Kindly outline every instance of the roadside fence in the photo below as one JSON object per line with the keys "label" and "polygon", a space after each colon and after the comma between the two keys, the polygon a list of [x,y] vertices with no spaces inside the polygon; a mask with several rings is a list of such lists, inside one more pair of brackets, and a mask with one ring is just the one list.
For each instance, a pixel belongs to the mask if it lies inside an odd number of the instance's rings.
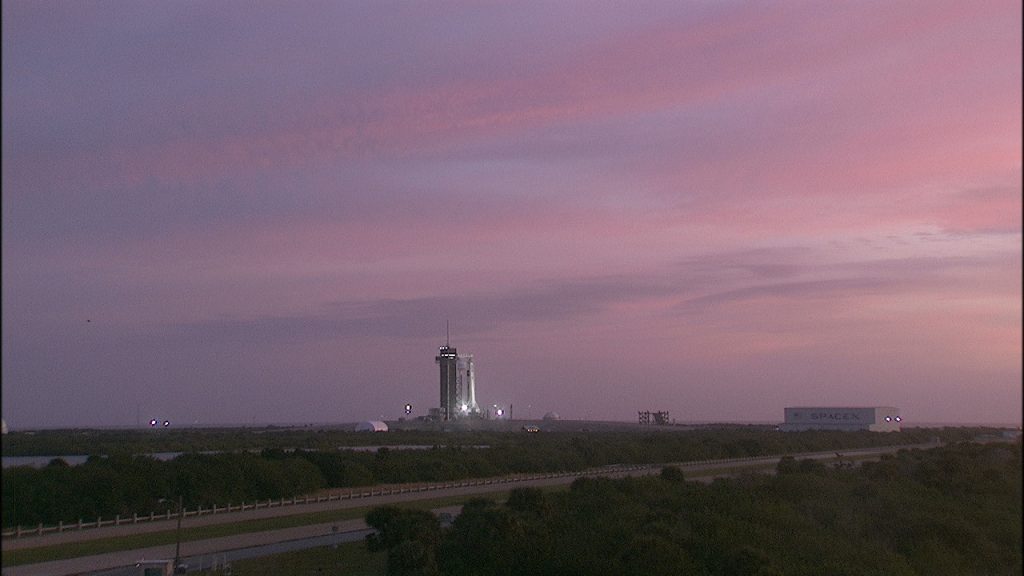
{"label": "roadside fence", "polygon": [[[568,477],[597,476],[613,473],[626,473],[640,471],[653,472],[670,465],[686,469],[712,465],[719,466],[742,463],[750,465],[775,462],[785,455],[765,455],[759,456],[691,461],[667,464],[612,465],[580,471],[539,474],[529,474],[451,482],[402,485],[383,487],[352,488],[347,491],[309,496],[262,500],[256,502],[197,508],[192,510],[182,509],[181,516],[185,518],[318,503],[447,489]],[[93,521],[72,523],[61,522],[54,526],[39,525],[32,527],[19,526],[0,532],[2,538],[20,538],[47,534],[158,521],[169,521],[177,518],[177,512],[167,510],[162,513],[151,512],[145,515],[133,514],[129,517],[116,516],[111,519],[98,518]],[[902,449],[934,447],[936,444],[924,444],[795,454],[791,456],[802,458],[828,458],[840,454],[850,456],[862,453],[875,453]]]}
{"label": "roadside fence", "polygon": [[[610,468],[595,471],[566,472],[512,476],[462,481],[405,485],[382,488],[354,488],[348,491],[309,496],[262,500],[256,502],[206,507],[201,506],[191,510],[184,508],[180,515],[185,518],[309,504],[429,491],[496,484],[504,484],[543,479],[586,475],[598,472],[609,472]],[[157,521],[168,521],[178,519],[177,511],[167,510],[162,513],[151,512],[143,515],[136,514],[124,517],[118,515],[111,519],[98,518],[92,521],[82,521],[46,526],[42,524],[32,527],[18,526],[0,533],[3,538],[21,538],[46,534]],[[615,467],[614,471],[629,471],[649,468],[649,465]]]}

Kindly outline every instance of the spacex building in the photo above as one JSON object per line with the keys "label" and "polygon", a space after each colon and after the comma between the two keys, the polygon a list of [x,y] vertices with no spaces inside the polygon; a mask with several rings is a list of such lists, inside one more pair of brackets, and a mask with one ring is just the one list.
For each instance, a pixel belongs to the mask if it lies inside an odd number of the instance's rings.
{"label": "spacex building", "polygon": [[785,421],[779,428],[784,431],[822,430],[834,430],[849,431],[864,430],[880,432],[900,431],[902,419],[898,408],[894,407],[785,407]]}

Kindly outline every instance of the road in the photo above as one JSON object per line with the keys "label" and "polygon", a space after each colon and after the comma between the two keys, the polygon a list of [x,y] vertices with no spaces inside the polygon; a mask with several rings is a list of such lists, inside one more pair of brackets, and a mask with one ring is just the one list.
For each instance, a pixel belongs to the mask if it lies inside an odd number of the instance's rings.
{"label": "road", "polygon": [[[604,467],[577,473],[528,477],[524,479],[429,490],[398,493],[344,500],[337,500],[187,518],[182,522],[182,528],[227,523],[239,523],[256,519],[351,508],[370,507],[429,499],[481,495],[523,487],[541,487],[565,485],[582,476],[626,477],[660,473],[662,465],[639,467]],[[367,527],[361,518],[327,523],[236,535],[182,543],[182,554],[187,557],[206,558],[232,551],[345,533],[365,531]],[[174,558],[174,544],[158,546],[7,568],[3,569],[2,576],[66,576],[84,574],[122,574],[108,570],[132,565],[141,559]],[[3,550],[5,556],[16,550],[151,532],[173,530],[175,521],[169,520],[48,534],[19,539],[4,539]],[[681,468],[688,479],[708,482],[717,477],[733,475],[740,469],[772,469],[781,457],[771,456],[671,464]],[[873,458],[902,449],[935,447],[930,444],[924,445],[845,450],[840,453],[845,458]],[[836,451],[795,454],[791,456],[802,459],[836,459]]]}

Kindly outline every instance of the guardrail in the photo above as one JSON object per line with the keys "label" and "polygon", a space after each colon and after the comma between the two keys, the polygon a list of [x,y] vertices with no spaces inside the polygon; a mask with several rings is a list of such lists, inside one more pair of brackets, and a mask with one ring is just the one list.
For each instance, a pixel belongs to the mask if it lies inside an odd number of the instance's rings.
{"label": "guardrail", "polygon": [[[324,495],[284,498],[221,506],[181,510],[183,518],[307,504],[455,488],[509,483],[576,476],[599,476],[603,474],[627,472],[674,466],[685,468],[774,460],[788,455],[783,454],[654,464],[626,465],[617,465],[588,469],[583,471],[520,475],[452,482],[448,482],[384,488],[352,489],[346,493],[342,492]],[[168,510],[160,514],[152,512],[147,515],[134,514],[130,517],[116,516],[112,519],[104,520],[100,518],[90,522],[62,523],[52,526],[17,527],[0,533],[3,538],[18,538],[63,532],[156,521],[165,521],[177,518],[177,513]],[[848,456],[853,454],[927,447],[934,447],[935,443],[916,445],[854,449],[792,454],[788,456],[806,458],[825,458],[840,454]]]}

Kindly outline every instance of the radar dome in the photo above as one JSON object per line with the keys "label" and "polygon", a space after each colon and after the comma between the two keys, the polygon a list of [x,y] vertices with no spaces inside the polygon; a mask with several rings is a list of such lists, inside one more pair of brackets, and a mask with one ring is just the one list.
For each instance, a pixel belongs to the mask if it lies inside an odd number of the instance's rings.
{"label": "radar dome", "polygon": [[552,411],[547,413],[543,416],[543,420],[559,420],[560,416],[556,412]]}
{"label": "radar dome", "polygon": [[387,424],[381,421],[365,421],[357,423],[354,430],[357,432],[387,432],[388,428]]}

